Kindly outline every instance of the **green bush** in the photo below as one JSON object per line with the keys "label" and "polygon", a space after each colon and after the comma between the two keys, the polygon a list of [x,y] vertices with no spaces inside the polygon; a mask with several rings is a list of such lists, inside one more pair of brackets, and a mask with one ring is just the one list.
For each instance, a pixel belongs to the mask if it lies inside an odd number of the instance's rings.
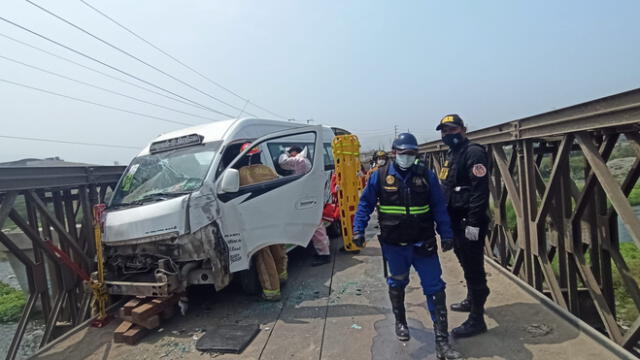
{"label": "green bush", "polygon": [[15,289],[5,283],[0,282],[0,323],[14,322],[19,320],[23,309],[26,304],[26,297],[23,292]]}
{"label": "green bush", "polygon": [[631,205],[634,206],[640,205],[640,184],[636,184],[629,195],[628,198]]}
{"label": "green bush", "polygon": [[[616,306],[618,318],[622,320],[628,325],[633,323],[637,319],[639,315],[638,309],[634,302],[624,289],[624,286],[620,275],[617,270],[613,272],[613,284],[614,286]],[[640,251],[634,243],[620,243],[620,252],[629,268],[632,276],[635,279],[640,279]]]}

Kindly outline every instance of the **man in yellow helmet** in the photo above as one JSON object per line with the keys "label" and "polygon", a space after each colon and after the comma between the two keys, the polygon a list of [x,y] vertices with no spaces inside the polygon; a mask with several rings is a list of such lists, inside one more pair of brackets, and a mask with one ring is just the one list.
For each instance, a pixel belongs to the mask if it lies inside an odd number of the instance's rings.
{"label": "man in yellow helmet", "polygon": [[[256,255],[256,268],[258,273],[258,277],[262,288],[262,296],[265,300],[272,301],[281,300],[280,283],[286,281],[288,277],[287,269],[288,257],[285,248],[283,244],[276,244],[264,248],[258,251]],[[246,153],[247,160],[245,165],[239,169],[240,181],[240,186],[249,185],[272,180],[278,178],[277,173],[271,168],[261,163],[260,155],[261,151],[256,147]],[[251,143],[246,143],[242,145],[240,152],[244,151]]]}
{"label": "man in yellow helmet", "polygon": [[374,164],[367,173],[366,176],[366,180],[367,182],[370,176],[373,172],[374,172],[379,168],[385,166],[388,161],[388,156],[386,152],[382,150],[381,150],[374,152],[373,158]]}

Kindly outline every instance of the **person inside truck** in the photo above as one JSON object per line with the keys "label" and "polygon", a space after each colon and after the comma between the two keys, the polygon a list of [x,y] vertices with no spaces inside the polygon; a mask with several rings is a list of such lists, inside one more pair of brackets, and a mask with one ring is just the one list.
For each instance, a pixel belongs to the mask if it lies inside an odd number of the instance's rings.
{"label": "person inside truck", "polygon": [[[292,170],[294,175],[302,175],[311,170],[311,162],[306,158],[307,148],[303,149],[296,145],[289,147],[287,152],[283,153],[279,158],[279,166],[285,170]],[[330,241],[323,221],[320,218],[320,223],[316,228],[312,236],[311,241],[317,253],[311,265],[316,266],[326,264],[330,262]]]}
{"label": "person inside truck", "polygon": [[[288,258],[284,244],[275,244],[262,249],[256,254],[256,268],[258,273],[258,277],[262,288],[262,296],[265,300],[272,301],[277,301],[281,299],[281,293],[280,288],[282,283],[286,282],[288,275],[287,266],[288,262]],[[251,185],[279,178],[277,173],[270,167],[263,164],[261,159],[262,153],[259,147],[255,147],[247,152],[243,163],[245,165],[239,168],[240,186]],[[246,143],[241,146],[240,152],[246,150],[250,143]]]}

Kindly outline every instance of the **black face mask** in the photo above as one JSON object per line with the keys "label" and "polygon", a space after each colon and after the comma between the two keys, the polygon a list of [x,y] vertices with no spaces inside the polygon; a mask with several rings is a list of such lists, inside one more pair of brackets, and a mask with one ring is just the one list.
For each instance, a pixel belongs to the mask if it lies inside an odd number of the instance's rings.
{"label": "black face mask", "polygon": [[444,143],[448,146],[453,148],[459,145],[463,142],[464,139],[463,136],[459,133],[455,134],[449,134],[442,136],[442,139]]}

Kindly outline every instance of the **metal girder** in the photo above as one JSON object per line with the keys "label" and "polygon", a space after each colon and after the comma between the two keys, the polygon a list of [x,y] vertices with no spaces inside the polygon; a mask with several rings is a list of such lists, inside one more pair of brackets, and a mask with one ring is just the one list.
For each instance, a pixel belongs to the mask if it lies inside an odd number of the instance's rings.
{"label": "metal girder", "polygon": [[[637,125],[640,121],[640,88],[630,91],[602,98],[565,108],[525,118],[504,123],[468,133],[468,137],[473,141],[482,144],[502,143],[519,139],[540,138],[554,136],[567,133],[631,125]],[[439,140],[420,145],[420,152],[434,152],[446,150],[446,146]]]}
{"label": "metal girder", "polygon": [[95,167],[0,167],[0,192],[16,191],[32,189],[43,189],[71,187],[94,183],[116,183],[126,168],[122,166],[97,166]]}
{"label": "metal girder", "polygon": [[623,220],[636,244],[640,247],[640,222],[633,211],[626,197],[615,179],[589,137],[584,133],[577,133],[576,138],[584,152],[584,155],[601,184],[607,193],[607,196],[618,213]]}
{"label": "metal girder", "polygon": [[[64,168],[0,168],[0,224],[9,218],[31,242],[31,250],[23,250],[0,229],[0,242],[24,265],[29,283],[29,297],[7,355],[7,359],[15,358],[28,322],[32,317],[36,301],[40,301],[42,305],[42,315],[45,320],[45,333],[41,346],[62,334],[58,330],[60,322],[76,325],[88,318],[92,295],[85,292],[84,286],[61,260],[60,256],[70,255],[73,259],[68,261],[82,263],[84,268],[89,271],[93,270],[95,249],[91,227],[93,215],[91,209],[94,204],[103,199],[108,187],[113,187],[126,167],[68,167]],[[82,209],[83,228],[78,233],[75,221]],[[58,236],[59,246],[52,250],[54,231]],[[26,206],[24,212],[16,207],[17,199]],[[34,255],[27,254],[32,250]]]}
{"label": "metal girder", "polygon": [[[623,332],[616,314],[616,286],[624,286],[636,307],[640,311],[640,287],[630,270],[620,250],[617,227],[618,216],[624,222],[635,244],[640,247],[640,221],[633,211],[627,198],[640,177],[640,89],[631,91],[539,115],[513,121],[469,133],[471,141],[486,145],[492,161],[490,169],[490,191],[495,219],[490,238],[486,239],[485,254],[522,279],[539,292],[550,293],[555,303],[599,328],[603,325],[609,337],[617,343],[640,355],[640,318],[635,321],[630,329]],[[606,163],[621,141],[626,141],[634,152],[635,158],[633,162],[626,161],[621,183],[612,174]],[[433,159],[440,158],[448,148],[439,140],[420,145],[420,150]],[[541,172],[542,161],[550,154],[553,164],[550,174]],[[572,179],[577,166],[584,171],[584,185],[581,190],[578,185],[582,177]],[[516,231],[512,232],[513,218],[509,216],[507,199],[512,203],[515,214]],[[617,269],[623,284],[618,285],[612,280]],[[586,159],[585,165],[574,163],[578,156]],[[584,298],[585,287],[591,297]],[[592,308],[596,308],[598,316],[594,318]],[[584,301],[592,303],[585,307]]]}

